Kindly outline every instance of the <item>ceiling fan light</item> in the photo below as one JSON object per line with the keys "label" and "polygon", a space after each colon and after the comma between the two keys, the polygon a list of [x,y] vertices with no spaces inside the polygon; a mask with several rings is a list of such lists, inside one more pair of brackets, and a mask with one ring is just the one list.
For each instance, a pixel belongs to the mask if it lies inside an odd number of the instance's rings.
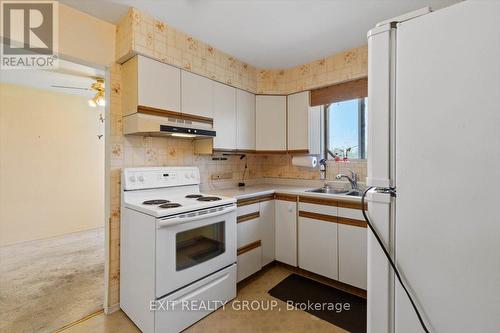
{"label": "ceiling fan light", "polygon": [[106,103],[105,100],[105,96],[104,79],[100,78],[96,78],[96,82],[92,84],[90,89],[96,92],[93,98],[89,100],[88,101],[89,106],[94,108],[98,106],[104,107]]}
{"label": "ceiling fan light", "polygon": [[96,100],[96,104],[99,106],[104,107],[105,105],[105,98],[103,96],[99,96]]}
{"label": "ceiling fan light", "polygon": [[96,100],[95,102],[94,98],[88,100],[88,105],[91,107],[95,108],[97,105]]}

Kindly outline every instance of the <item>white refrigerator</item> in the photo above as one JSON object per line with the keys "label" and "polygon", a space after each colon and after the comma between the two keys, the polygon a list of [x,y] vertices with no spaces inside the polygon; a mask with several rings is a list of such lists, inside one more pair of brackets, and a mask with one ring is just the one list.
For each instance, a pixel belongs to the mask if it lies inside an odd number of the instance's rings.
{"label": "white refrigerator", "polygon": [[[372,189],[368,194],[368,214],[396,262],[430,331],[440,333],[485,333],[500,332],[500,33],[500,1],[474,1],[470,0],[434,12],[424,9],[381,23],[368,33],[369,53],[368,173],[367,184],[381,188],[395,187],[396,197]],[[368,232],[368,333],[410,333],[423,331],[409,302],[373,235]]]}

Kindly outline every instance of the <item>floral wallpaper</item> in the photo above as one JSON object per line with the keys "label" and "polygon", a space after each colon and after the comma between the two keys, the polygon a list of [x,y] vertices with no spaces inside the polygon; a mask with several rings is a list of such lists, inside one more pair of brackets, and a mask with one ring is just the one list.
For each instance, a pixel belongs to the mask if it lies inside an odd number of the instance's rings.
{"label": "floral wallpaper", "polygon": [[291,68],[274,70],[258,69],[223,52],[134,8],[130,8],[129,13],[117,24],[116,53],[117,60],[120,64],[136,54],[142,54],[161,61],[253,93],[264,94],[287,94],[356,79],[367,76],[367,45],[362,46],[302,65]]}
{"label": "floral wallpaper", "polygon": [[237,59],[228,54],[223,52],[168,25],[134,8],[130,8],[129,13],[117,24],[116,57],[120,63],[137,54],[142,54],[158,60],[233,86],[245,90],[253,92],[257,91],[257,69],[252,66]]}
{"label": "floral wallpaper", "polygon": [[368,53],[367,44],[360,47],[346,51],[309,63],[291,68],[279,70],[259,70],[257,81],[257,94],[287,94],[326,86],[365,77],[367,76],[367,61]]}

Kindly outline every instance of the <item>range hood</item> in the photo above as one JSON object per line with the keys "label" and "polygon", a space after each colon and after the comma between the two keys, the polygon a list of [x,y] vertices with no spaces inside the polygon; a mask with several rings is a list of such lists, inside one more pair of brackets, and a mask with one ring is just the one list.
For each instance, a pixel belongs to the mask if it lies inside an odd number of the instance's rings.
{"label": "range hood", "polygon": [[216,136],[216,133],[213,129],[213,125],[211,122],[192,120],[182,117],[182,115],[154,115],[138,112],[123,117],[123,130],[125,135],[158,136],[169,136],[191,138],[211,138]]}

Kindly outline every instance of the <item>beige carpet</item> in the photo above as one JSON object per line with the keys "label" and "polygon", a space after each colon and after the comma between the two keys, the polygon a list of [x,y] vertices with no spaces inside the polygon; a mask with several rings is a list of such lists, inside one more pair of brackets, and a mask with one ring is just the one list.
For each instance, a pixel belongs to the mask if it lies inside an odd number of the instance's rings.
{"label": "beige carpet", "polygon": [[77,320],[102,308],[104,291],[104,229],[100,228],[47,239],[27,242],[0,248],[0,332],[14,332],[18,333],[31,332],[43,333],[53,331],[67,324]]}

